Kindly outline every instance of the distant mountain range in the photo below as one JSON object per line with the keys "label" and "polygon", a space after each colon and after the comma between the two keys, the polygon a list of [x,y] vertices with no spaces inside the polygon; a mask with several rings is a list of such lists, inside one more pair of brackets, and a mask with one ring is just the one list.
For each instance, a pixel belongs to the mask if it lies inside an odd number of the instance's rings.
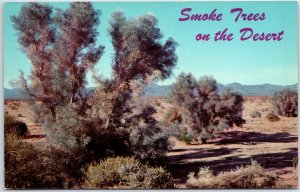
{"label": "distant mountain range", "polygon": [[15,89],[12,89],[4,88],[4,99],[23,99],[27,98],[27,96],[21,93],[20,93],[19,89],[13,88]]}
{"label": "distant mountain range", "polygon": [[[282,90],[286,88],[288,88],[291,90],[297,91],[297,88],[298,84],[289,85],[285,86],[268,84],[252,85],[244,85],[239,83],[235,83],[227,84],[226,85],[218,83],[217,85],[219,93],[220,92],[221,92],[225,90],[225,89],[229,89],[234,92],[239,92],[245,96],[270,96],[274,94],[274,92]],[[147,87],[145,91],[145,94],[147,97],[158,96],[164,97],[169,95],[170,91],[171,91],[172,85],[162,85],[152,84]],[[4,88],[4,98],[7,99],[27,99],[26,95],[19,93],[21,92],[17,89],[12,89]]]}
{"label": "distant mountain range", "polygon": [[224,89],[228,88],[233,91],[242,93],[243,95],[248,96],[271,96],[277,91],[279,91],[287,88],[294,91],[297,91],[298,84],[288,85],[284,86],[268,84],[252,85],[244,85],[237,83],[232,83],[225,85],[219,84],[219,90],[223,91]]}
{"label": "distant mountain range", "polygon": [[[234,92],[238,92],[243,94],[245,96],[271,96],[277,91],[284,90],[282,89],[288,88],[291,90],[297,91],[297,88],[298,84],[289,85],[285,86],[268,84],[252,85],[243,85],[239,83],[235,83],[227,84],[226,85],[218,83],[217,85],[218,89],[219,92],[223,92],[225,89],[229,89]],[[151,84],[153,85],[148,86],[145,91],[146,92],[146,96],[166,96],[170,93],[172,86],[173,85],[162,85],[162,86],[155,84]]]}

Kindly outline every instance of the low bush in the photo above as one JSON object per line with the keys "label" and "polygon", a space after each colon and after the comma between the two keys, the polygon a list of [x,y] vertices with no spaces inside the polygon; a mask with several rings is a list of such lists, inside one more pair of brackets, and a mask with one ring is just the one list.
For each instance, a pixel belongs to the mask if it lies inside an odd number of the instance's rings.
{"label": "low bush", "polygon": [[252,111],[249,115],[253,118],[260,118],[261,117],[261,113],[257,111]]}
{"label": "low bush", "polygon": [[133,158],[125,157],[118,157],[114,158],[109,158],[103,161],[98,164],[91,164],[87,169],[85,175],[85,187],[94,189],[99,188],[128,188],[132,189],[141,188],[170,188],[174,187],[172,183],[172,178],[170,174],[161,167],[149,167],[151,166],[141,164],[139,161]]}
{"label": "low bush", "polygon": [[296,171],[298,167],[298,156],[295,156],[293,159],[293,167]]}
{"label": "low bush", "polygon": [[17,106],[13,105],[12,105],[9,107],[13,110],[17,110],[19,108]]}
{"label": "low bush", "polygon": [[47,188],[51,189],[58,188],[63,188],[68,187],[67,185],[70,177],[66,175],[63,169],[59,163],[53,161],[50,156],[46,151],[41,151],[37,149],[33,146],[20,140],[15,136],[10,134],[6,134],[5,137],[5,187],[9,189],[43,189]]}
{"label": "low bush", "polygon": [[192,141],[193,137],[188,132],[186,124],[184,121],[179,109],[175,107],[171,107],[165,114],[161,123],[162,127],[164,127],[164,129],[168,134],[169,136],[173,136],[182,141],[188,144]]}
{"label": "low bush", "polygon": [[165,115],[163,119],[164,123],[167,125],[169,125],[176,122],[179,123],[181,123],[182,119],[182,117],[178,110],[179,109],[172,107],[174,108],[169,109],[167,113]]}
{"label": "low bush", "polygon": [[274,187],[276,183],[277,177],[276,175],[272,175],[267,173],[256,161],[252,161],[250,165],[238,167],[234,170],[226,172],[222,172],[217,175],[213,175],[212,171],[207,167],[201,168],[196,177],[194,172],[188,175],[187,186],[193,188],[227,188],[225,189],[232,188],[250,188],[248,189],[257,188],[267,188]]}
{"label": "low bush", "polygon": [[292,173],[293,177],[296,182],[298,181],[298,156],[295,156],[293,159],[293,166]]}
{"label": "low bush", "polygon": [[28,134],[28,130],[27,125],[23,122],[15,119],[14,116],[8,115],[10,114],[5,113],[4,116],[4,124],[5,134],[12,134],[16,136],[21,137],[26,136]]}
{"label": "low bush", "polygon": [[178,136],[177,139],[186,143],[186,144],[190,144],[192,142],[193,138],[191,135],[186,134],[182,134]]}
{"label": "low bush", "polygon": [[273,113],[269,113],[268,115],[267,113],[266,119],[270,122],[275,122],[280,120],[280,119],[277,115]]}
{"label": "low bush", "polygon": [[159,107],[161,106],[161,104],[159,100],[157,98],[155,101],[155,105]]}

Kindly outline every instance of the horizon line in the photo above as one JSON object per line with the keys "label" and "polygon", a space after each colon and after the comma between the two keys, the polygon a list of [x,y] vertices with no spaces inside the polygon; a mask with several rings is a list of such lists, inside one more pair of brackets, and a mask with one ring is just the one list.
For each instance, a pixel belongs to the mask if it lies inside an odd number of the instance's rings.
{"label": "horizon line", "polygon": [[[280,85],[280,84],[263,83],[259,84],[246,84],[235,82],[225,84],[223,83],[217,82],[217,84],[221,84],[226,86],[232,84],[239,84],[245,86],[253,86],[266,85],[281,86],[289,86],[298,85],[298,82],[291,84]],[[150,85],[155,84],[159,86],[170,86],[174,84],[175,83],[167,84],[159,84],[155,82],[153,82],[148,85]],[[18,88],[10,87],[10,88],[3,86],[4,89],[16,89]],[[96,87],[98,86],[88,86],[85,88],[89,88]]]}

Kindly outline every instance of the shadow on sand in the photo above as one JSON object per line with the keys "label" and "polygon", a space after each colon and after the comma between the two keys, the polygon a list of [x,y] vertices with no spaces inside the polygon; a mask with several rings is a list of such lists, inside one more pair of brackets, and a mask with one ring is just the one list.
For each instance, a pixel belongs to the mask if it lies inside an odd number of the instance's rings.
{"label": "shadow on sand", "polygon": [[221,140],[216,142],[210,142],[218,145],[233,144],[244,144],[248,145],[252,143],[288,143],[295,142],[298,140],[298,136],[292,135],[286,132],[275,133],[273,134],[268,134],[256,132],[255,132],[233,131],[235,132],[228,132],[222,133],[220,134]]}
{"label": "shadow on sand", "polygon": [[[289,148],[286,152],[262,154],[258,154],[250,156],[244,156],[234,155],[234,153],[241,149],[239,148],[232,148],[226,147],[226,145],[233,144],[252,145],[256,145],[259,143],[282,143],[297,142],[298,138],[285,132],[272,134],[266,134],[254,132],[244,132],[240,131],[236,132],[223,133],[225,138],[217,142],[208,142],[216,145],[224,145],[224,147],[219,148],[215,149],[211,148],[207,148],[206,144],[205,148],[201,147],[197,148],[185,148],[172,150],[171,152],[187,152],[183,154],[169,155],[169,164],[166,168],[171,172],[175,179],[180,179],[182,183],[187,179],[187,175],[191,172],[198,172],[200,167],[208,166],[216,173],[222,171],[226,171],[234,169],[238,166],[250,164],[252,159],[257,161],[265,168],[274,168],[279,169],[293,166],[293,159],[297,154],[298,148]],[[219,156],[220,158],[216,160],[207,161],[206,158],[213,157],[218,157]],[[189,162],[185,160],[192,160],[199,159],[199,161]],[[232,156],[222,157],[223,155],[227,155],[232,153]],[[187,151],[191,151],[190,153]]]}

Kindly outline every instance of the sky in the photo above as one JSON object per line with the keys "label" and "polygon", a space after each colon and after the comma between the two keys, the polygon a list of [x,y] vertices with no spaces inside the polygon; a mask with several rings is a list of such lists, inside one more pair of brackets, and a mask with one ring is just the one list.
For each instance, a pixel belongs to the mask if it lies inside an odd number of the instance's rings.
{"label": "sky", "polygon": [[[164,36],[162,43],[169,37],[173,37],[178,44],[176,51],[178,58],[177,65],[173,71],[174,75],[167,80],[158,82],[159,85],[172,84],[180,72],[191,73],[197,78],[206,75],[211,75],[219,82],[225,84],[236,82],[249,85],[266,83],[280,85],[288,85],[298,83],[298,37],[297,2],[139,2],[93,2],[94,8],[101,11],[100,22],[98,29],[99,34],[97,43],[105,46],[105,52],[97,65],[98,73],[106,77],[110,77],[111,73],[111,63],[113,52],[111,41],[107,31],[109,21],[112,11],[122,9],[128,19],[133,18],[149,13],[154,14],[158,19],[158,25]],[[17,35],[9,16],[18,14],[23,3],[10,3],[4,3],[4,87],[11,88],[10,81],[18,78],[19,74],[19,70],[23,70],[25,75],[29,75],[31,67],[30,62],[22,51],[17,41]],[[254,41],[252,40],[240,41],[240,30],[245,27],[253,29],[254,33],[277,33],[284,30],[282,41]],[[217,14],[222,13],[222,20],[218,21],[188,21],[180,22],[179,18],[183,17],[180,11],[185,8],[192,8],[190,15],[195,14],[210,14],[215,8]],[[260,14],[265,13],[265,19],[256,21],[245,21],[240,19],[235,23],[236,14],[229,13],[234,8],[242,8],[244,13],[258,13]],[[222,31],[228,27],[228,32],[233,34],[233,41],[214,41],[214,34],[219,31]],[[210,41],[196,41],[196,35],[200,33],[203,34],[211,34]],[[68,7],[68,3],[50,3],[52,6],[64,9]],[[93,86],[95,82],[88,76],[89,86]]]}

